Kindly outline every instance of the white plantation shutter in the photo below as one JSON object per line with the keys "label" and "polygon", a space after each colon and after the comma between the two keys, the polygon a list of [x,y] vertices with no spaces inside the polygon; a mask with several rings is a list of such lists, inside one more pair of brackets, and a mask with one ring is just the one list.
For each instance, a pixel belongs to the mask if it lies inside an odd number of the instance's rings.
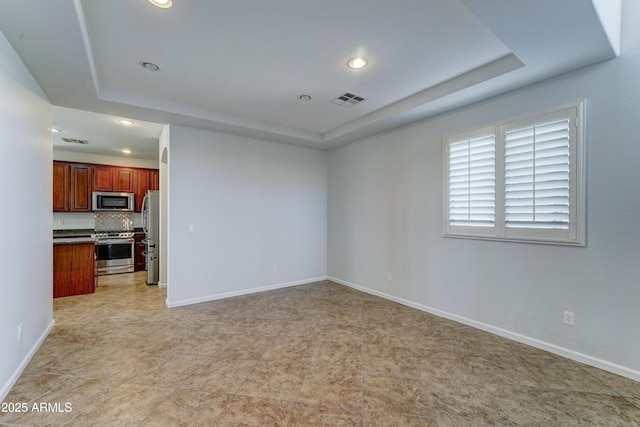
{"label": "white plantation shutter", "polygon": [[585,238],[584,137],[584,105],[580,103],[567,109],[514,121],[461,134],[445,137],[445,167],[444,236],[576,245],[584,245]]}
{"label": "white plantation shutter", "polygon": [[470,226],[493,227],[495,222],[495,135],[491,134],[476,138],[468,138],[451,142],[449,148],[449,224],[453,226]]}
{"label": "white plantation shutter", "polygon": [[505,171],[504,175],[505,185],[504,193],[505,199],[505,227],[556,229],[569,229],[570,215],[570,123],[568,119],[562,119],[537,124],[527,127],[507,130],[505,134]]}

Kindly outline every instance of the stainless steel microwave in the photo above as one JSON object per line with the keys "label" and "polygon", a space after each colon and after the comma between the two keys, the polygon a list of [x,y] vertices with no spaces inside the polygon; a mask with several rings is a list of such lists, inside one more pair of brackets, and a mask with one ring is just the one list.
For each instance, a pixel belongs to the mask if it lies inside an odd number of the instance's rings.
{"label": "stainless steel microwave", "polygon": [[134,211],[135,206],[134,203],[134,193],[103,192],[92,192],[92,211]]}

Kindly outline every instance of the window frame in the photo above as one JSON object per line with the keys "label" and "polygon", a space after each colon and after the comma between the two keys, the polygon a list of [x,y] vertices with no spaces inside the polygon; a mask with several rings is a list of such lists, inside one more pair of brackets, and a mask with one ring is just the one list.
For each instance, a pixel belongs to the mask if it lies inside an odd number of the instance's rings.
{"label": "window frame", "polygon": [[[574,104],[508,120],[466,131],[447,134],[443,136],[443,237],[505,241],[576,246],[586,246],[586,226],[585,222],[586,202],[586,172],[585,107],[585,100]],[[569,122],[569,229],[550,229],[527,227],[507,227],[505,223],[505,165],[506,133],[508,128],[540,125],[546,119],[567,116]],[[484,134],[493,131],[495,136],[495,227],[481,227],[469,225],[450,225],[450,173],[449,146],[459,140]]]}

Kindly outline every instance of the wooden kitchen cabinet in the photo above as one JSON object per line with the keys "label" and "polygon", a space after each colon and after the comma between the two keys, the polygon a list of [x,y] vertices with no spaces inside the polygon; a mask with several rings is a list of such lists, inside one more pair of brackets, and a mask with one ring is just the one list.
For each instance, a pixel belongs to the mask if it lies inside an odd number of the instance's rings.
{"label": "wooden kitchen cabinet", "polygon": [[95,275],[94,262],[95,247],[94,243],[78,243],[76,244],[55,244],[53,247],[53,298],[92,293],[95,292]]}
{"label": "wooden kitchen cabinet", "polygon": [[134,191],[134,169],[131,168],[115,167],[114,166],[113,171],[114,178],[113,179],[113,192],[126,192],[130,193]]}
{"label": "wooden kitchen cabinet", "polygon": [[149,190],[158,190],[160,189],[159,180],[159,170],[155,169],[150,169],[152,170],[148,170],[149,174],[149,181],[148,179],[149,185]]}
{"label": "wooden kitchen cabinet", "polygon": [[92,192],[97,191],[134,193],[136,213],[141,210],[142,202],[147,190],[159,190],[159,170],[96,164],[89,164],[60,161],[53,161],[53,212],[92,212]]}
{"label": "wooden kitchen cabinet", "polygon": [[142,208],[142,202],[147,190],[159,190],[159,171],[154,169],[134,169],[134,185],[135,207],[135,212],[140,212]]}
{"label": "wooden kitchen cabinet", "polygon": [[93,166],[86,164],[79,164],[73,163],[70,167],[70,185],[71,189],[70,196],[70,212],[92,212],[92,178]]}
{"label": "wooden kitchen cabinet", "polygon": [[144,197],[148,189],[149,183],[149,171],[145,169],[136,169],[133,174],[134,180],[134,189],[135,209],[136,213],[141,211],[142,203]]}
{"label": "wooden kitchen cabinet", "polygon": [[53,212],[91,212],[92,180],[92,166],[87,164],[81,164],[53,161]]}
{"label": "wooden kitchen cabinet", "polygon": [[93,191],[103,191],[108,192],[113,191],[114,179],[114,169],[112,166],[102,165],[95,165],[93,168]]}
{"label": "wooden kitchen cabinet", "polygon": [[68,212],[70,208],[69,198],[70,196],[70,165],[65,162],[53,161],[53,212]]}
{"label": "wooden kitchen cabinet", "polygon": [[146,250],[146,245],[143,241],[146,235],[143,234],[135,234],[134,239],[135,239],[134,252],[134,271],[141,271],[145,270],[146,266],[146,257],[144,253]]}

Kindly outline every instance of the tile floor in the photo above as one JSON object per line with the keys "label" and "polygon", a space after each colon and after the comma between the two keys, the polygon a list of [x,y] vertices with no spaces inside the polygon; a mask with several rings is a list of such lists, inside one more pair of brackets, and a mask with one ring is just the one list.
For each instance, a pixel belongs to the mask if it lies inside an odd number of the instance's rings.
{"label": "tile floor", "polygon": [[[55,327],[4,402],[27,404],[27,413],[0,413],[0,425],[53,426],[472,426],[491,425],[586,426],[640,426],[640,383],[633,381],[330,282],[316,283],[174,309],[165,307],[166,291],[144,285],[144,273],[102,277],[96,294],[58,299],[54,303]],[[51,404],[51,410],[34,411],[33,404]]]}

